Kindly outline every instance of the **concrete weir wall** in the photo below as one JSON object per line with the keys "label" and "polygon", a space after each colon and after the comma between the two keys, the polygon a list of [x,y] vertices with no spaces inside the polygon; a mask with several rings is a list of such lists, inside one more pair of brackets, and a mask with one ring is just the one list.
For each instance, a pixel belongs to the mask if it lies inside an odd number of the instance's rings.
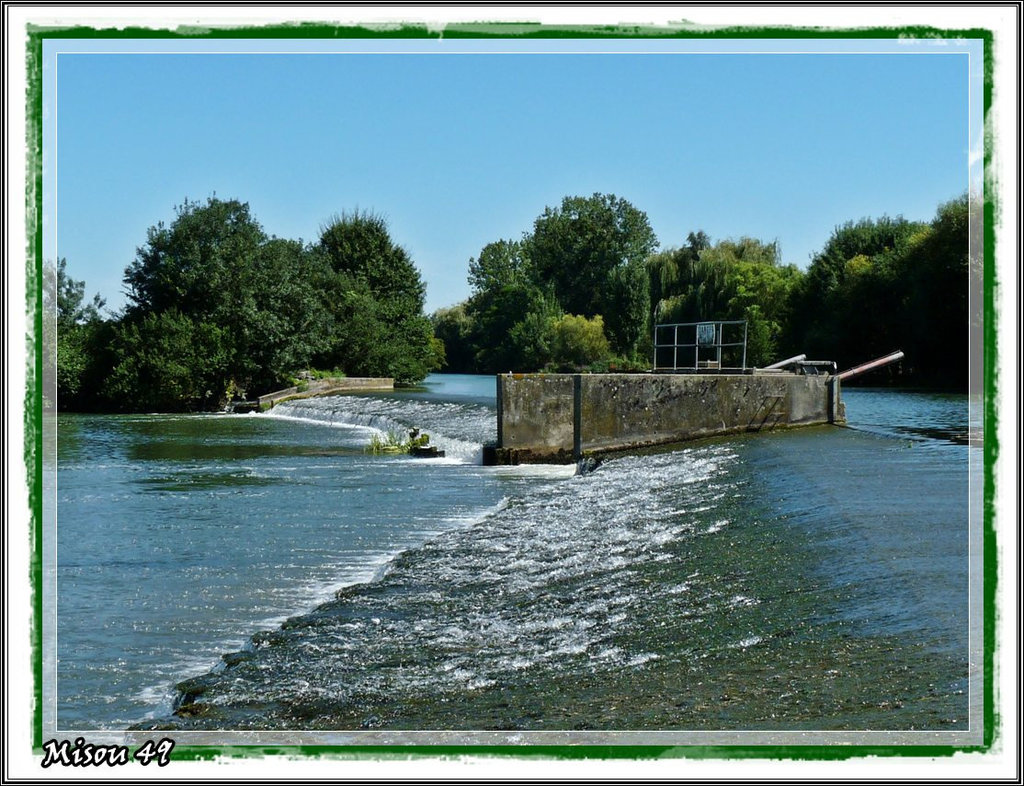
{"label": "concrete weir wall", "polygon": [[267,394],[259,397],[258,404],[261,409],[268,409],[278,403],[286,401],[349,392],[389,391],[394,389],[394,378],[327,377],[323,379],[311,380],[301,387],[297,386]]}
{"label": "concrete weir wall", "polygon": [[514,374],[497,376],[498,444],[492,459],[497,463],[570,462],[584,455],[690,440],[710,436],[843,420],[838,383],[834,377],[801,375],[783,372],[741,374]]}

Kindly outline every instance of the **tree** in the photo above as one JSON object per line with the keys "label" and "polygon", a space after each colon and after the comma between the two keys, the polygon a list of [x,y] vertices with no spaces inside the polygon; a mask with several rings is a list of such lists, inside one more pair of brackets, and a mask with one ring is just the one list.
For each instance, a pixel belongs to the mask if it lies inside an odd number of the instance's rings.
{"label": "tree", "polygon": [[225,330],[209,322],[202,322],[173,308],[159,312],[150,313],[119,325],[115,331],[113,346],[116,362],[106,382],[104,394],[109,406],[116,410],[135,411],[191,411],[209,409],[222,403],[228,395],[227,386],[229,360]]}
{"label": "tree", "polygon": [[578,371],[594,363],[608,360],[611,355],[611,347],[605,335],[603,318],[599,315],[589,319],[583,316],[566,314],[551,323],[551,333],[552,361],[558,369],[568,371]]}
{"label": "tree", "polygon": [[49,264],[44,266],[43,306],[46,317],[43,321],[44,362],[47,368],[55,369],[54,387],[47,390],[46,397],[56,395],[56,403],[63,409],[77,409],[92,405],[109,364],[107,345],[109,338],[109,325],[100,314],[106,302],[96,293],[89,304],[85,302],[85,282],[73,279],[68,275],[66,258],[60,258],[56,266]]}
{"label": "tree", "polygon": [[899,312],[905,316],[900,347],[906,351],[907,366],[916,371],[922,382],[966,389],[968,382],[969,334],[972,319],[968,295],[970,288],[969,237],[972,207],[966,194],[960,197],[940,206],[927,231],[919,234],[916,243],[909,244],[897,265],[898,273],[905,281],[904,307]]}
{"label": "tree", "polygon": [[471,317],[467,312],[467,304],[463,302],[449,308],[439,309],[430,317],[434,330],[434,335],[444,345],[446,362],[444,368],[449,371],[459,373],[476,373],[476,349],[472,342],[473,322]]}
{"label": "tree", "polygon": [[372,295],[392,310],[421,313],[425,294],[425,286],[407,251],[393,242],[385,218],[372,213],[357,211],[351,214],[343,213],[333,217],[321,227],[319,247],[325,254],[335,272],[347,274],[366,283]]}
{"label": "tree", "polygon": [[[170,226],[159,223],[148,230],[146,244],[137,250],[136,258],[126,269],[124,278],[129,302],[124,323],[136,325],[136,332],[123,334],[141,337],[160,321],[161,315],[170,314],[166,323],[183,336],[206,325],[213,326],[223,342],[217,354],[224,359],[222,380],[208,380],[205,369],[196,368],[191,371],[214,393],[263,387],[276,381],[280,375],[262,366],[254,356],[264,337],[263,318],[268,313],[257,304],[273,294],[260,289],[268,282],[258,274],[269,238],[250,213],[249,206],[239,201],[211,198],[203,205],[186,199]],[[182,406],[193,407],[206,398],[177,385],[189,402]],[[132,374],[119,374],[121,396],[131,395],[126,387]]]}
{"label": "tree", "polygon": [[851,365],[870,356],[873,351],[886,352],[897,347],[883,348],[901,332],[895,323],[905,317],[902,308],[902,275],[898,271],[900,260],[910,247],[919,242],[922,232],[927,231],[927,224],[883,216],[879,219],[863,219],[836,227],[823,250],[814,256],[803,280],[793,291],[791,305],[792,321],[786,333],[788,344],[799,351],[836,360],[842,366]]}
{"label": "tree", "polygon": [[633,359],[647,349],[651,328],[649,317],[651,308],[649,271],[644,263],[633,260],[623,265],[613,268],[609,275],[604,301],[604,322],[611,348],[616,354]]}
{"label": "tree", "polygon": [[[130,303],[123,322],[137,326],[133,336],[149,335],[143,324],[148,317],[174,313],[168,320],[182,336],[194,329],[207,336],[202,326],[213,326],[224,345],[218,348],[223,379],[206,381],[204,388],[221,395],[249,395],[277,387],[327,348],[331,321],[318,287],[328,269],[323,258],[300,242],[268,237],[244,202],[211,198],[203,204],[186,200],[169,227],[160,223],[148,230],[147,240],[125,272],[125,282]],[[119,375],[121,395],[128,395],[128,380],[142,378],[126,372]],[[193,391],[187,394],[189,408],[204,398]],[[206,378],[206,369],[191,369],[196,378]]]}
{"label": "tree", "polygon": [[564,311],[589,317],[608,311],[607,288],[612,270],[631,265],[642,265],[648,256],[657,246],[657,240],[645,214],[626,201],[613,195],[595,194],[590,197],[566,197],[559,208],[547,208],[534,224],[533,233],[525,239],[526,255],[530,260],[536,283],[550,285],[558,303]]}
{"label": "tree", "polygon": [[341,367],[351,374],[392,377],[400,384],[417,383],[442,362],[443,348],[435,341],[431,323],[422,313],[425,291],[422,280],[408,253],[392,241],[385,220],[371,212],[338,215],[322,227],[318,249],[330,266],[334,279],[326,283],[327,308],[332,312],[334,329],[328,350],[321,356],[327,365]]}
{"label": "tree", "polygon": [[173,308],[184,314],[217,320],[222,324],[231,321],[229,315],[234,303],[248,285],[248,275],[261,247],[268,237],[250,214],[248,205],[239,201],[210,198],[204,206],[187,200],[176,211],[176,218],[169,227],[161,222],[148,230],[146,244],[137,250],[136,259],[126,268],[124,279],[129,301],[128,318],[140,314],[157,313]]}
{"label": "tree", "polygon": [[288,380],[297,370],[309,367],[316,356],[324,352],[330,344],[331,318],[318,284],[328,273],[323,259],[299,241],[271,238],[261,246],[252,261],[244,290],[234,304],[231,324],[237,326],[233,341],[237,359],[235,366],[238,385],[243,379],[250,390],[267,390]]}
{"label": "tree", "polygon": [[689,232],[686,245],[650,255],[646,262],[650,284],[650,296],[652,309],[658,309],[661,301],[678,295],[691,274],[692,268],[697,262],[702,251],[710,246],[710,240],[704,231]]}
{"label": "tree", "polygon": [[727,310],[730,318],[747,320],[747,365],[765,366],[793,353],[793,348],[783,345],[783,331],[790,317],[790,294],[801,279],[803,274],[793,265],[780,265],[777,256],[777,247],[770,243],[768,256],[764,258],[739,258],[732,269],[731,293]]}
{"label": "tree", "polygon": [[487,244],[481,251],[479,257],[470,259],[468,280],[474,292],[481,292],[503,286],[522,286],[530,280],[530,265],[524,254],[523,243],[507,240],[501,240]]}
{"label": "tree", "polygon": [[[90,303],[85,304],[85,282],[72,279],[67,273],[67,258],[60,258],[55,269],[49,265],[43,275],[52,278],[52,284],[44,285],[44,292],[52,292],[52,305],[44,302],[44,308],[51,313],[55,313],[58,330],[71,328],[89,322],[100,320],[105,301],[97,292]],[[44,301],[49,299],[44,293]]]}
{"label": "tree", "polygon": [[549,360],[549,345],[548,326],[550,318],[562,315],[553,298],[532,283],[496,286],[476,293],[466,303],[466,312],[471,321],[470,340],[476,348],[475,365],[481,373],[496,373],[517,369],[539,369]]}
{"label": "tree", "polygon": [[661,274],[662,292],[668,295],[659,302],[658,321],[662,323],[725,320],[745,320],[747,324],[747,365],[762,366],[777,360],[784,326],[789,317],[790,293],[802,275],[793,265],[781,266],[778,245],[747,237],[736,240],[723,240],[712,245],[706,235],[702,233],[689,235],[688,246],[669,254],[670,258],[652,261],[651,268]]}

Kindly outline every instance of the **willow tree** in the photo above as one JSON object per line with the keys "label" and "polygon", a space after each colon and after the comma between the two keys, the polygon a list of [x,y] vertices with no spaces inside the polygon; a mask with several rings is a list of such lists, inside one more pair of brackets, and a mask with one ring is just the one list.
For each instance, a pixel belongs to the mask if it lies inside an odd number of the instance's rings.
{"label": "willow tree", "polygon": [[658,274],[662,297],[658,304],[658,322],[693,322],[723,320],[745,320],[747,324],[747,362],[751,365],[765,365],[778,359],[779,353],[787,350],[782,336],[789,317],[790,295],[802,275],[794,265],[782,265],[778,245],[747,237],[710,244],[705,235],[696,236],[691,233],[691,246],[650,260],[649,268]]}

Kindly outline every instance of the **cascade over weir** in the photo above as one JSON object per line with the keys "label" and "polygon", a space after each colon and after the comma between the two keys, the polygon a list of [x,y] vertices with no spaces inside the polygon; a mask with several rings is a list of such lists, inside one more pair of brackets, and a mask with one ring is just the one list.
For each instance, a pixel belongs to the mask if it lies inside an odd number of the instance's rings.
{"label": "cascade over weir", "polygon": [[[899,360],[904,354],[898,351],[839,373],[833,361],[811,361],[801,354],[762,368],[747,367],[747,326],[745,320],[656,325],[650,373],[565,374],[561,373],[500,374],[496,376],[497,443],[483,447],[484,464],[573,463],[587,457],[723,435],[822,424],[845,424],[846,418],[840,390],[843,380]],[[346,392],[394,389],[391,378],[328,378],[260,397],[257,407],[266,409],[281,401]]]}

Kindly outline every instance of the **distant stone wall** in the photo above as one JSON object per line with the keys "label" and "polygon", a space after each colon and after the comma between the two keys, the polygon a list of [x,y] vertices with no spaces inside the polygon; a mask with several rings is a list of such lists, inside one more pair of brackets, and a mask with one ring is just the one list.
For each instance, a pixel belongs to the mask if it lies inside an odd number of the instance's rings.
{"label": "distant stone wall", "polygon": [[362,391],[388,391],[394,389],[394,378],[374,378],[338,377],[312,380],[306,385],[293,387],[267,394],[259,397],[259,405],[261,409],[265,409],[283,401],[347,392]]}
{"label": "distant stone wall", "polygon": [[586,454],[684,441],[708,436],[835,421],[831,413],[839,410],[838,401],[831,401],[832,388],[827,377],[778,372],[747,374],[616,374],[570,375],[564,374],[502,375],[498,376],[498,462],[569,461]]}

